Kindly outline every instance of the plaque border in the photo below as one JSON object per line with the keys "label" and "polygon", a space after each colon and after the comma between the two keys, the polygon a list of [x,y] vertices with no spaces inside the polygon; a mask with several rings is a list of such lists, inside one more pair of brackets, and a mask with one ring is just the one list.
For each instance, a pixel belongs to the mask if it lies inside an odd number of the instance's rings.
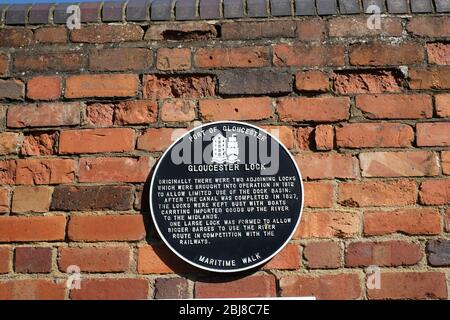
{"label": "plaque border", "polygon": [[[277,137],[274,136],[264,129],[252,124],[239,121],[225,121],[218,121],[205,123],[190,130],[182,135],[173,142],[170,145],[158,160],[157,164],[153,172],[148,196],[149,198],[150,211],[153,223],[159,235],[163,241],[169,248],[175,254],[184,261],[193,266],[200,269],[212,272],[223,273],[235,273],[253,269],[266,263],[274,257],[289,243],[299,226],[303,212],[304,206],[304,188],[302,176],[298,166],[292,154]],[[161,162],[171,149],[177,143],[187,135],[205,126],[211,126],[225,123],[229,123],[252,127],[263,132],[277,142],[287,153],[293,162],[299,176],[302,194],[301,197],[301,202],[299,216],[295,226],[292,232],[286,241],[282,244],[278,250],[268,257],[255,264],[243,268],[228,270],[209,268],[191,261],[175,250],[165,238],[157,225],[153,209],[152,193],[155,176]]]}

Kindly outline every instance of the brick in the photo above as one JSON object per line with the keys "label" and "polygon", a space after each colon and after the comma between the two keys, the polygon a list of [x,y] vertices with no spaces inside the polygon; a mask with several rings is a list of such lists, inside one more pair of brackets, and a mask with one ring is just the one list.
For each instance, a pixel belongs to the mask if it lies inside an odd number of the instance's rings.
{"label": "brick", "polygon": [[0,76],[2,76],[6,75],[8,71],[9,59],[5,54],[0,54]]}
{"label": "brick", "polygon": [[273,114],[271,102],[270,98],[262,97],[260,98],[245,98],[223,99],[201,100],[199,104],[199,109],[201,116],[201,118],[207,121],[224,120],[258,120],[270,118]]}
{"label": "brick", "polygon": [[339,97],[325,96],[323,97],[315,97],[311,98],[307,97],[285,98],[280,98],[277,103],[278,107],[277,110],[281,121],[306,121],[329,122],[334,122],[349,119],[349,112],[350,100],[346,97]]}
{"label": "brick", "polygon": [[408,125],[397,123],[353,123],[351,124],[346,124],[335,128],[336,136],[336,143],[338,147],[349,148],[398,148],[411,146],[414,136],[413,129]]}
{"label": "brick", "polygon": [[55,103],[43,103],[24,105],[15,105],[9,107],[7,118],[7,126],[13,128],[36,127],[70,126],[80,124],[80,103],[76,102],[70,103],[63,103],[57,102]]}
{"label": "brick", "polygon": [[334,147],[334,127],[330,125],[320,125],[315,127],[315,141],[316,149],[319,150],[332,150]]}
{"label": "brick", "polygon": [[269,126],[261,125],[258,127],[260,127],[265,130],[270,134],[277,138],[288,150],[294,149],[295,143],[293,129],[292,127],[286,126]]}
{"label": "brick", "polygon": [[300,249],[298,245],[294,244],[288,244],[267,263],[263,267],[263,269],[268,270],[295,270],[299,269],[301,265],[300,261],[301,261]]}
{"label": "brick", "polygon": [[[111,49],[91,50],[89,54],[89,69],[95,71],[140,71],[149,69],[152,64],[152,54],[151,50],[144,48],[113,48]],[[124,57],[128,57],[125,60]]]}
{"label": "brick", "polygon": [[105,104],[101,103],[95,103],[87,106],[86,111],[85,123],[89,126],[98,127],[105,127],[112,126],[113,122],[114,110],[114,105],[106,103]]}
{"label": "brick", "polygon": [[369,29],[367,18],[362,16],[357,16],[353,17],[335,17],[330,19],[328,23],[329,27],[329,33],[330,37],[344,38],[349,37],[353,38],[360,37],[382,36],[387,37],[398,37],[402,35],[402,26],[400,18],[393,18],[383,17],[381,25],[381,29]]}
{"label": "brick", "polygon": [[16,161],[14,160],[0,160],[0,183],[6,185],[15,183],[16,171]]}
{"label": "brick", "polygon": [[409,88],[415,90],[437,89],[436,90],[450,89],[450,66],[444,66],[442,67],[416,68],[411,68],[409,71]]}
{"label": "brick", "polygon": [[[60,132],[59,150],[61,154],[95,153],[108,152],[121,152],[132,151],[134,148],[134,130],[129,128],[106,128],[102,129],[89,129],[64,131]],[[80,141],[84,142],[81,145]]]}
{"label": "brick", "polygon": [[25,280],[15,279],[13,280],[5,280],[0,282],[0,299],[5,300],[63,300],[65,297],[65,281],[56,282],[52,280],[42,279],[29,279]]}
{"label": "brick", "polygon": [[105,210],[125,211],[130,209],[132,197],[132,189],[128,186],[82,186],[78,187],[72,186],[57,186],[54,191],[51,206],[51,210],[76,211]]}
{"label": "brick", "polygon": [[446,175],[450,175],[450,151],[443,151],[441,155],[441,164],[443,172]]}
{"label": "brick", "polygon": [[302,91],[325,92],[329,91],[330,87],[329,75],[324,72],[318,71],[301,71],[296,74],[295,81],[295,86],[297,90]]}
{"label": "brick", "polygon": [[130,262],[130,248],[127,246],[107,246],[103,247],[63,247],[59,248],[58,259],[58,265],[61,272],[66,272],[69,266],[74,265],[79,266],[81,272],[122,272],[128,270]]}
{"label": "brick", "polygon": [[168,76],[156,75],[144,75],[144,98],[151,99],[182,98],[200,98],[215,95],[215,82],[213,76],[189,75]]}
{"label": "brick", "polygon": [[258,22],[254,21],[250,22],[226,22],[221,25],[221,35],[223,40],[246,40],[268,38],[290,38],[295,37],[295,22],[286,20],[284,21],[264,21]]}
{"label": "brick", "polygon": [[84,26],[80,29],[76,29],[72,30],[70,34],[70,38],[71,42],[94,43],[94,44],[103,43],[110,43],[134,41],[141,41],[143,37],[144,33],[142,28],[138,25],[134,24],[99,24],[95,25],[88,25]]}
{"label": "brick", "polygon": [[25,28],[15,27],[17,28],[2,28],[0,31],[0,47],[20,47],[27,46],[31,44],[33,39],[33,33],[31,29]]}
{"label": "brick", "polygon": [[80,182],[145,182],[150,172],[152,159],[148,157],[131,158],[127,157],[104,157],[100,158],[80,158],[78,180]]}
{"label": "brick", "polygon": [[223,14],[224,18],[240,18],[244,17],[245,11],[244,13],[244,8],[245,4],[241,1],[237,0],[229,0],[223,4]]}
{"label": "brick", "polygon": [[103,97],[132,97],[136,95],[139,87],[139,79],[137,75],[127,74],[109,74],[105,75],[77,75],[69,76],[66,80],[65,98]]}
{"label": "brick", "polygon": [[362,175],[366,177],[405,177],[428,176],[435,176],[439,174],[439,163],[437,155],[432,152],[424,151],[418,151],[416,152],[380,152],[360,153],[359,157],[362,170]]}
{"label": "brick", "polygon": [[294,13],[296,16],[301,15],[301,16],[308,15],[314,15],[316,14],[315,5],[315,1],[313,0],[295,0],[295,13]]}
{"label": "brick", "polygon": [[292,45],[281,44],[273,46],[273,64],[278,67],[293,66],[298,66],[302,67],[311,66],[317,67],[318,66],[340,66],[344,65],[344,50],[342,46],[332,45],[309,45],[305,44],[299,45]]}
{"label": "brick", "polygon": [[437,0],[435,1],[436,7],[436,11],[440,13],[441,12],[450,12],[450,2],[447,0]]}
{"label": "brick", "polygon": [[115,109],[115,117],[114,123],[117,125],[135,125],[148,124],[156,122],[157,118],[157,104],[155,101],[147,100],[138,100],[134,101],[127,101],[119,103]]}
{"label": "brick", "polygon": [[364,234],[368,236],[374,236],[387,234],[400,233],[408,235],[430,235],[439,234],[441,231],[441,225],[439,211],[432,209],[400,209],[393,211],[369,211],[365,212],[363,221],[364,227]]}
{"label": "brick", "polygon": [[82,281],[81,290],[72,290],[69,297],[73,300],[140,300],[147,299],[149,284],[147,279],[123,278],[118,279],[106,278],[100,279],[87,279]]}
{"label": "brick", "polygon": [[344,206],[356,207],[379,206],[398,206],[411,205],[415,204],[417,196],[417,187],[415,181],[411,180],[390,180],[386,181],[382,180],[369,180],[371,181],[357,182],[342,182],[339,184],[338,199],[338,203]]}
{"label": "brick", "polygon": [[332,207],[333,203],[334,193],[334,187],[331,183],[325,182],[304,182],[304,191],[305,195],[304,198],[305,204],[304,202],[305,207],[318,208],[327,208]]}
{"label": "brick", "polygon": [[39,28],[34,31],[34,37],[35,41],[39,43],[54,44],[67,43],[68,39],[67,30],[65,27],[42,27],[44,28]]}
{"label": "brick", "polygon": [[317,299],[322,300],[348,300],[361,298],[363,292],[361,286],[358,274],[352,273],[345,273],[343,274],[322,274],[313,276],[303,275],[283,275],[280,279],[281,296],[286,297],[294,296],[309,297],[313,296]]}
{"label": "brick", "polygon": [[248,276],[240,279],[227,282],[218,283],[208,282],[195,282],[195,298],[238,298],[261,297],[271,297],[276,296],[276,289],[275,278],[271,275],[256,275],[252,276]]}
{"label": "brick", "polygon": [[292,16],[292,13],[291,2],[286,0],[270,0],[270,7],[271,15],[274,16]]}
{"label": "brick", "polygon": [[408,65],[420,63],[424,60],[424,51],[422,45],[414,43],[390,44],[371,43],[367,44],[363,44],[353,45],[350,50],[349,56],[351,65],[360,66],[367,66],[402,65]]}
{"label": "brick", "polygon": [[13,69],[17,72],[36,72],[59,71],[80,71],[83,67],[83,52],[61,52],[31,53],[25,52],[27,53],[18,53],[13,56]]}
{"label": "brick", "polygon": [[294,236],[294,239],[324,238],[331,238],[335,237],[340,238],[350,238],[360,234],[360,216],[358,213],[346,211],[335,211],[313,212],[308,211],[303,213],[301,222]]}
{"label": "brick", "polygon": [[256,46],[254,47],[224,48],[200,48],[195,52],[194,57],[195,65],[199,68],[252,68],[268,66],[269,62],[269,47],[260,47]]}
{"label": "brick", "polygon": [[186,41],[190,40],[195,41],[203,41],[212,39],[216,38],[218,34],[215,25],[204,22],[186,22],[181,24],[177,23],[172,23],[156,24],[150,25],[145,34],[144,40],[169,40]]}
{"label": "brick", "polygon": [[0,188],[0,214],[3,213],[9,212],[10,194],[9,190],[4,188]]}
{"label": "brick", "polygon": [[17,100],[23,100],[25,93],[25,85],[19,80],[10,79],[8,80],[4,80],[0,79],[0,100],[4,99]]}
{"label": "brick", "polygon": [[[292,90],[292,76],[286,72],[267,70],[258,70],[252,69],[246,70],[238,69],[240,70],[224,71],[220,72],[218,76],[219,80],[219,93],[222,95],[266,95],[273,94],[290,93]],[[243,83],[247,84],[244,86],[241,84]]]}
{"label": "brick", "polygon": [[53,155],[55,153],[57,136],[56,132],[32,132],[29,134],[25,135],[21,148],[20,152],[22,155],[37,156]]}
{"label": "brick", "polygon": [[445,213],[444,222],[444,228],[445,232],[449,233],[450,231],[450,209],[447,209]]}
{"label": "brick", "polygon": [[316,19],[311,20],[305,20],[297,21],[297,35],[300,40],[309,42],[310,41],[317,41],[324,40],[326,36],[326,25],[324,21]]}
{"label": "brick", "polygon": [[48,187],[19,186],[14,189],[12,200],[12,212],[17,213],[27,213],[25,212],[42,213],[46,212],[49,210],[52,194],[53,189]]}
{"label": "brick", "polygon": [[28,21],[28,23],[33,24],[45,24],[49,22],[49,14],[50,10],[53,5],[51,4],[34,4],[31,8],[29,12]]}
{"label": "brick", "polygon": [[429,180],[422,182],[419,193],[420,203],[427,205],[445,205],[450,203],[450,179],[439,179],[437,180]]}
{"label": "brick", "polygon": [[54,216],[6,216],[0,217],[0,242],[20,242],[43,241],[63,241],[65,237],[65,230],[66,220],[65,216],[59,215]]}
{"label": "brick", "polygon": [[183,261],[171,251],[168,247],[160,245],[144,245],[139,247],[138,251],[137,262],[137,269],[138,273],[143,274],[165,274],[180,273],[193,272],[193,270],[198,270]]}
{"label": "brick", "polygon": [[436,112],[439,117],[450,117],[450,94],[441,94],[435,96]]}
{"label": "brick", "polygon": [[26,158],[26,159],[17,159],[16,180],[16,184],[51,184],[72,183],[75,176],[75,159],[49,158]]}
{"label": "brick", "polygon": [[188,48],[160,48],[157,52],[157,57],[156,66],[159,70],[166,71],[172,71],[187,70],[191,69],[191,50]]}
{"label": "brick", "polygon": [[18,133],[10,132],[3,132],[1,133],[0,134],[0,155],[17,154],[18,144],[19,146],[19,140],[18,142],[19,135]]}
{"label": "brick", "polygon": [[430,64],[445,65],[450,65],[450,44],[446,43],[429,43],[426,45],[428,57],[428,61]]}
{"label": "brick", "polygon": [[61,93],[61,78],[58,76],[38,76],[34,77],[27,82],[27,98],[34,100],[56,100],[60,97]]}
{"label": "brick", "polygon": [[14,260],[15,272],[22,273],[50,273],[52,268],[52,248],[48,247],[16,247],[15,252]]}
{"label": "brick", "polygon": [[297,129],[296,134],[297,144],[299,149],[305,151],[313,149],[312,145],[314,140],[314,128],[310,127],[301,127]]}
{"label": "brick", "polygon": [[339,268],[341,265],[341,249],[339,243],[330,241],[325,242],[314,242],[306,244],[304,251],[304,256],[307,262],[308,268],[313,269],[328,269]]}
{"label": "brick", "polygon": [[103,22],[110,22],[123,21],[124,17],[123,18],[126,1],[110,1],[112,2],[107,2],[103,5],[101,14],[101,18]]}
{"label": "brick", "polygon": [[366,118],[373,119],[415,119],[432,118],[433,116],[432,103],[431,96],[427,95],[406,95],[391,94],[387,95],[362,95],[356,97],[356,107],[361,110]]}
{"label": "brick", "polygon": [[450,18],[447,16],[427,17],[429,16],[416,16],[409,19],[407,26],[407,30],[414,35],[428,38],[445,37],[450,37]]}
{"label": "brick", "polygon": [[420,146],[450,146],[450,122],[442,122],[440,123],[419,123],[416,125],[417,145]]}
{"label": "brick", "polygon": [[191,297],[190,292],[189,285],[187,280],[182,278],[156,278],[155,281],[154,290],[155,294],[154,299],[187,299]]}
{"label": "brick", "polygon": [[427,242],[426,251],[427,251],[428,261],[429,264],[436,267],[446,267],[450,266],[450,254],[449,256],[450,248],[450,240],[441,239],[439,240],[431,240]]}
{"label": "brick", "polygon": [[193,121],[196,117],[195,108],[196,110],[196,105],[194,101],[185,99],[171,99],[169,100],[164,100],[161,106],[160,111],[160,116],[162,121],[167,122],[184,122]]}
{"label": "brick", "polygon": [[338,93],[344,95],[351,94],[374,93],[397,92],[402,92],[402,79],[397,72],[386,70],[372,70],[370,71],[350,71],[335,73],[333,80],[333,90]]}
{"label": "brick", "polygon": [[418,244],[405,241],[401,241],[393,240],[394,241],[370,242],[357,242],[351,243],[347,246],[345,263],[347,267],[367,267],[371,265],[375,265],[381,267],[391,267],[415,265],[421,261],[423,255],[421,247]]}
{"label": "brick", "polygon": [[11,272],[10,271],[11,248],[12,247],[7,246],[3,246],[1,247],[0,248],[0,274],[3,274]]}
{"label": "brick", "polygon": [[177,130],[172,128],[149,128],[138,137],[137,144],[137,149],[141,150],[154,151],[163,151],[167,149],[183,131],[181,131],[177,135]]}
{"label": "brick", "polygon": [[303,153],[294,157],[302,173],[303,178],[314,179],[323,179],[346,178],[352,179],[358,177],[359,167],[357,158],[350,155],[339,154],[337,153],[320,153],[311,154]]}
{"label": "brick", "polygon": [[431,0],[411,0],[411,11],[414,13],[429,13],[433,12],[433,5]]}
{"label": "brick", "polygon": [[447,289],[445,273],[433,272],[382,272],[380,279],[382,285],[380,289],[369,289],[367,294],[369,299],[447,299],[448,290]]}

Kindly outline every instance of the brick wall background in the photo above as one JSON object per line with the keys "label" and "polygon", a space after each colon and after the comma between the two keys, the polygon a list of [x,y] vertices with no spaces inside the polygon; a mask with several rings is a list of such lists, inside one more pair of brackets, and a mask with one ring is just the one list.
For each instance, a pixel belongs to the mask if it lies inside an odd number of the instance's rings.
{"label": "brick wall background", "polygon": [[[418,11],[416,0],[401,14],[390,11],[382,17],[382,30],[369,30],[366,25],[367,14],[344,15],[344,1],[338,2],[341,13],[319,11],[324,2],[318,1],[313,15],[285,17],[272,11],[280,8],[271,0],[271,17],[251,19],[253,2],[249,1],[239,20],[221,11],[210,20],[175,22],[134,21],[122,11],[119,20],[128,18],[128,22],[99,22],[100,14],[108,13],[109,6],[97,7],[96,23],[84,23],[79,30],[69,31],[62,23],[56,9],[50,23],[35,20],[36,9],[17,9],[15,15],[0,8],[0,257],[0,299],[77,299],[199,297],[315,296],[322,299],[449,298],[450,263],[450,21],[447,1],[435,1],[431,10]],[[269,130],[278,128],[281,139],[295,156],[305,181],[305,208],[299,230],[284,250],[265,266],[251,272],[234,275],[213,275],[188,266],[171,253],[156,235],[149,216],[147,179],[154,163],[171,142],[173,132],[213,120],[246,120]],[[81,290],[66,290],[67,266],[79,265],[82,273]],[[365,267],[377,264],[381,269],[381,290],[367,289]],[[179,9],[175,19],[184,20]]]}

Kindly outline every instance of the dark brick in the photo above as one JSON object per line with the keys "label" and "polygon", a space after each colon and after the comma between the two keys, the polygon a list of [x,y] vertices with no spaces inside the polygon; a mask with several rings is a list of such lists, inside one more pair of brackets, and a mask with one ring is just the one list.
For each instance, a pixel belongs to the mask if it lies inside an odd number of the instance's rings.
{"label": "dark brick", "polygon": [[316,0],[317,10],[318,14],[321,15],[330,15],[337,14],[337,5],[336,0]]}
{"label": "dark brick", "polygon": [[17,247],[15,250],[15,271],[19,273],[48,273],[51,271],[52,259],[52,248],[26,247]]}
{"label": "dark brick", "polygon": [[31,8],[29,12],[29,18],[28,20],[30,24],[47,24],[49,21],[50,10],[53,6],[50,4],[36,4],[31,7]]}
{"label": "dark brick", "polygon": [[265,0],[247,0],[247,12],[249,17],[267,17],[268,15],[267,1]]}
{"label": "dark brick", "polygon": [[241,0],[227,0],[229,1],[224,1],[223,5],[224,9],[224,18],[239,18],[244,17],[244,10],[243,1]]}
{"label": "dark brick", "polygon": [[341,15],[342,14],[354,14],[359,13],[361,12],[360,1],[361,0],[339,0],[339,6]]}
{"label": "dark brick", "polygon": [[120,211],[125,210],[129,210],[131,207],[133,193],[132,192],[132,188],[128,186],[85,186],[81,187],[65,186],[59,186],[54,189],[51,206],[51,210],[75,211],[92,210],[116,210]]}
{"label": "dark brick", "polygon": [[102,21],[104,22],[108,22],[123,21],[123,12],[126,1],[108,1],[103,5],[102,14]]}
{"label": "dark brick", "polygon": [[222,24],[222,38],[228,40],[244,40],[249,39],[272,38],[291,38],[296,36],[295,27],[295,21],[289,20],[279,20],[277,21],[233,22]]}
{"label": "dark brick", "polygon": [[271,71],[257,70],[234,70],[232,71],[224,71],[219,74],[219,93],[225,95],[248,94],[274,94],[287,93],[292,91],[292,76],[287,73]]}
{"label": "dark brick", "polygon": [[450,0],[435,0],[436,10],[439,13],[450,12]]}
{"label": "dark brick", "polygon": [[189,289],[187,280],[182,278],[159,278],[155,280],[155,299],[185,299],[189,298]]}
{"label": "dark brick", "polygon": [[177,0],[175,4],[175,14],[176,20],[193,20],[197,19],[197,15],[196,0]]}
{"label": "dark brick", "polygon": [[67,20],[67,19],[71,14],[70,12],[68,15],[67,10],[67,8],[76,3],[73,3],[69,4],[60,4],[56,5],[54,10],[53,17],[53,22],[56,24],[66,24]]}
{"label": "dark brick", "polygon": [[23,100],[24,96],[24,92],[25,88],[24,84],[20,81],[11,79],[12,80],[4,80],[0,79],[0,99]]}
{"label": "dark brick", "polygon": [[126,10],[126,20],[129,21],[144,21],[149,20],[150,14],[149,15],[150,9],[150,0],[132,0],[128,2]]}
{"label": "dark brick", "polygon": [[291,1],[289,0],[270,0],[271,15],[274,16],[291,16],[292,14]]}
{"label": "dark brick", "polygon": [[411,9],[413,13],[428,13],[433,12],[433,6],[431,0],[410,0],[411,2]]}
{"label": "dark brick", "polygon": [[3,24],[4,20],[4,16],[5,10],[8,6],[9,5],[4,4],[0,4],[0,25]]}
{"label": "dark brick", "polygon": [[428,261],[430,265],[438,267],[446,267],[450,266],[450,240],[446,240],[442,239],[443,240],[432,240],[428,241],[427,245]]}
{"label": "dark brick", "polygon": [[220,9],[221,7],[221,1],[219,0],[200,0],[200,6],[199,4],[200,14],[200,18],[203,19],[220,19],[221,17]]}
{"label": "dark brick", "polygon": [[166,21],[171,20],[172,15],[171,12],[172,10],[171,5],[172,1],[162,0],[154,0],[151,4],[151,20],[158,21]]}
{"label": "dark brick", "polygon": [[81,21],[83,23],[95,22],[99,22],[100,20],[101,2],[91,2],[87,3],[82,3],[78,6],[80,7]]}
{"label": "dark brick", "polygon": [[387,0],[387,5],[389,14],[390,13],[397,13],[395,14],[403,13],[407,13],[409,12],[409,8],[407,0]]}
{"label": "dark brick", "polygon": [[33,42],[33,31],[27,28],[15,27],[17,28],[0,28],[0,47],[19,47],[29,45]]}
{"label": "dark brick", "polygon": [[314,0],[295,0],[295,15],[299,16],[310,15],[314,15],[316,14],[316,10],[314,2]]}
{"label": "dark brick", "polygon": [[383,0],[363,0],[363,2],[364,12],[367,13],[367,10],[369,6],[374,5],[378,6],[381,10],[381,11],[379,12],[384,13],[386,12],[385,1]]}
{"label": "dark brick", "polygon": [[13,5],[7,10],[5,18],[6,24],[11,25],[23,25],[26,23],[26,19],[28,14],[28,12],[31,6],[30,4],[16,4],[14,5]]}

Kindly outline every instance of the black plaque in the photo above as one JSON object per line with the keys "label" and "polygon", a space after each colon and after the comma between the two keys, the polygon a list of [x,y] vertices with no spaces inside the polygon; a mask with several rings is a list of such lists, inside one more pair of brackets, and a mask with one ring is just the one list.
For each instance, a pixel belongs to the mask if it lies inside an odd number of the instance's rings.
{"label": "black plaque", "polygon": [[152,216],[156,227],[161,237],[171,250],[188,263],[206,270],[218,272],[232,272],[246,270],[265,263],[279,252],[288,242],[294,233],[300,220],[303,204],[303,187],[300,173],[296,164],[288,150],[272,135],[256,126],[239,122],[226,121],[211,123],[195,128],[174,142],[162,156],[155,169],[150,188],[150,204]]}

